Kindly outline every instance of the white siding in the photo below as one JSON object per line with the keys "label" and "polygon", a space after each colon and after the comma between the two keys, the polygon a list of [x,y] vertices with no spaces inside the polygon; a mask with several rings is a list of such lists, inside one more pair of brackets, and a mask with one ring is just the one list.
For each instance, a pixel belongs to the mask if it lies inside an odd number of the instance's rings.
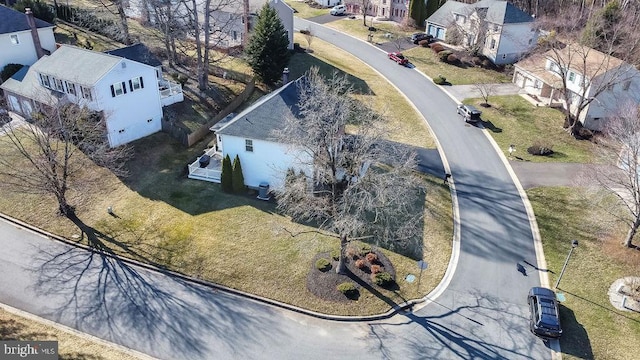
{"label": "white siding", "polygon": [[281,189],[283,185],[287,169],[292,167],[298,171],[302,170],[309,176],[312,170],[310,166],[301,165],[304,163],[308,163],[308,161],[300,158],[303,154],[290,148],[286,145],[268,141],[252,139],[253,145],[253,152],[246,151],[246,139],[228,135],[219,135],[222,143],[223,155],[229,155],[232,161],[238,154],[242,166],[245,185],[250,187],[257,188],[261,182],[267,182],[271,189]]}
{"label": "white siding", "polygon": [[[149,135],[161,130],[162,109],[155,68],[125,59],[123,59],[115,67],[94,86],[93,91],[96,101],[96,106],[99,110],[103,110],[107,121],[107,131],[111,146],[117,146]],[[127,93],[119,96],[112,97],[111,84],[125,82]],[[144,88],[132,92],[129,86],[129,80],[138,77],[143,77]],[[127,64],[123,69],[122,64]]]}
{"label": "white siding", "polygon": [[[33,65],[37,60],[37,55],[30,30],[13,33],[0,34],[0,62],[0,70],[10,63],[26,65]],[[39,28],[38,32],[42,48],[52,52],[56,49],[54,36],[52,27],[46,28]],[[11,35],[17,35],[19,43],[14,45],[11,40]]]}
{"label": "white siding", "polygon": [[526,53],[536,45],[537,39],[537,31],[531,31],[533,23],[518,23],[514,24],[503,24],[497,48],[492,51],[489,50],[490,40],[485,47],[485,55],[497,64],[512,63],[518,60],[522,55]]}

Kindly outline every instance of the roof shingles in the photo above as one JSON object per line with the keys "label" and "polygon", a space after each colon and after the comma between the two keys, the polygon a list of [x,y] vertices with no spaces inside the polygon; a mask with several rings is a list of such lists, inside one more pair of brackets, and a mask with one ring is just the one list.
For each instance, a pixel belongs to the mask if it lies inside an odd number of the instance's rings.
{"label": "roof shingles", "polygon": [[[30,30],[25,14],[2,5],[0,5],[0,34],[6,34]],[[36,18],[35,20],[37,28],[53,27],[54,25],[42,20]]]}

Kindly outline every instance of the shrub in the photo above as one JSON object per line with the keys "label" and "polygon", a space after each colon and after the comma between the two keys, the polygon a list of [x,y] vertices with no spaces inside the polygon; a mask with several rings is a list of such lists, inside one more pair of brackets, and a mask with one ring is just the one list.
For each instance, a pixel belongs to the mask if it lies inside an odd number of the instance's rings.
{"label": "shrub", "polygon": [[382,266],[378,265],[371,265],[370,270],[372,274],[376,274],[382,272]]}
{"label": "shrub", "polygon": [[386,272],[381,272],[376,274],[372,274],[372,279],[373,281],[376,285],[384,287],[390,285],[393,281],[393,279],[390,273]]}
{"label": "shrub", "polygon": [[6,81],[8,79],[21,69],[24,66],[20,64],[10,63],[6,65],[5,66],[0,73],[0,78],[2,82]]}
{"label": "shrub", "polygon": [[581,127],[577,130],[576,134],[579,139],[582,139],[587,140],[592,138],[593,136],[593,132],[589,129],[582,127]]}
{"label": "shrub", "polygon": [[362,246],[360,247],[363,252],[370,252],[372,248],[371,247],[369,244],[362,244]]}
{"label": "shrub", "polygon": [[433,79],[434,83],[438,85],[443,85],[447,83],[447,81],[445,77],[441,75],[439,75],[439,76]]}
{"label": "shrub", "polygon": [[438,55],[439,60],[443,62],[446,62],[448,56],[452,54],[453,53],[449,50],[446,50],[439,52]]}
{"label": "shrub", "polygon": [[422,47],[429,47],[430,41],[425,39],[426,40],[421,40],[417,43]]}
{"label": "shrub", "polygon": [[346,282],[342,283],[337,286],[337,290],[349,297],[354,296],[357,291],[356,287],[355,286],[352,282]]}
{"label": "shrub", "polygon": [[228,153],[224,158],[222,164],[221,182],[221,186],[223,191],[229,193],[233,191],[232,176],[232,164]]}
{"label": "shrub", "polygon": [[476,56],[472,58],[472,63],[477,66],[480,66],[482,63],[482,59],[479,57]]}
{"label": "shrub", "polygon": [[237,154],[233,162],[232,179],[232,184],[233,192],[240,194],[245,192],[245,187],[244,180],[241,163],[238,155]]}
{"label": "shrub", "polygon": [[321,258],[316,261],[315,265],[317,269],[323,272],[325,272],[331,269],[332,266],[329,260],[325,258]]}
{"label": "shrub", "polygon": [[492,62],[488,59],[483,59],[481,63],[482,67],[487,68],[491,68],[493,66]]}
{"label": "shrub", "polygon": [[430,46],[433,51],[437,53],[444,51],[444,46],[439,43],[432,43]]}
{"label": "shrub", "polygon": [[354,246],[348,246],[346,250],[346,256],[353,259],[357,259],[360,255],[361,257],[361,253],[360,249],[359,249]]}
{"label": "shrub", "polygon": [[356,259],[355,266],[359,269],[364,269],[366,264],[366,263],[364,259],[358,259],[357,261]]}
{"label": "shrub", "polygon": [[545,143],[537,141],[532,146],[527,149],[527,152],[532,155],[539,156],[547,156],[553,154],[552,145]]}
{"label": "shrub", "polygon": [[455,54],[451,54],[447,56],[446,61],[448,63],[452,64],[457,62],[458,60],[457,56]]}
{"label": "shrub", "polygon": [[330,255],[333,260],[338,261],[340,257],[340,250],[336,249],[332,250],[331,249]]}
{"label": "shrub", "polygon": [[374,263],[378,258],[376,254],[371,252],[368,252],[365,257],[368,262],[370,263]]}

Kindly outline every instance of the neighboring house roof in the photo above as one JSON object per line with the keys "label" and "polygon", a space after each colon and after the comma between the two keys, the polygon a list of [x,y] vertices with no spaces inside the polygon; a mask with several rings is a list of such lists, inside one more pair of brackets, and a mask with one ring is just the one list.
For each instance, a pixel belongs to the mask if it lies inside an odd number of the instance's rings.
{"label": "neighboring house roof", "polygon": [[106,54],[112,55],[124,58],[141,63],[154,67],[161,66],[162,64],[160,60],[142,43],[138,43],[130,46],[109,51],[105,51]]}
{"label": "neighboring house roof", "polygon": [[452,1],[447,1],[427,19],[427,23],[428,22],[447,27],[454,21],[452,14],[457,13],[466,14],[469,4],[462,3],[457,1]]}
{"label": "neighboring house roof", "polygon": [[35,71],[45,74],[53,76],[60,79],[72,81],[81,85],[92,86],[113,68],[117,64],[122,61],[121,57],[111,55],[80,48],[67,45],[63,45],[50,55],[39,59],[32,67]]}
{"label": "neighboring house roof", "polygon": [[532,16],[521,10],[512,4],[506,1],[499,1],[493,0],[488,7],[485,20],[492,23],[499,24],[523,23],[530,22],[534,20]]}
{"label": "neighboring house roof", "polygon": [[547,59],[557,62],[560,59],[560,65],[569,65],[570,69],[581,75],[585,75],[590,78],[601,75],[626,63],[620,59],[603,53],[594,49],[580,45],[575,44],[573,45],[568,45],[564,48],[559,50],[550,50],[542,54],[536,54],[521,61],[515,65],[536,76],[545,82],[556,87],[561,86],[560,78],[549,71],[545,68]]}
{"label": "neighboring house roof", "polygon": [[[23,31],[30,30],[25,14],[7,7],[0,5],[0,34],[13,33]],[[36,27],[39,28],[53,27],[54,25],[42,20],[35,18]]]}
{"label": "neighboring house roof", "polygon": [[264,96],[251,106],[239,114],[232,120],[217,131],[216,134],[236,136],[250,139],[269,140],[273,140],[273,132],[283,128],[285,116],[298,115],[298,109],[297,105],[299,98],[298,94],[299,84],[305,78],[300,78],[293,81],[273,92]]}
{"label": "neighboring house roof", "polygon": [[482,18],[483,16],[486,21],[497,24],[520,23],[533,21],[533,17],[518,8],[507,1],[499,0],[482,0],[472,4],[468,4],[456,1],[447,1],[433,14],[427,20],[428,22],[440,25],[447,26],[454,21],[453,14],[471,15],[476,10]]}

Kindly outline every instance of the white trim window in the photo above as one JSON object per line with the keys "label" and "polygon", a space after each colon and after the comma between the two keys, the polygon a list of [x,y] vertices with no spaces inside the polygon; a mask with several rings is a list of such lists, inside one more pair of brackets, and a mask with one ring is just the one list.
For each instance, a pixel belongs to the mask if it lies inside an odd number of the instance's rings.
{"label": "white trim window", "polygon": [[91,92],[91,89],[83,86],[80,86],[80,90],[82,98],[92,101],[93,100]]}
{"label": "white trim window", "polygon": [[124,82],[120,82],[110,85],[112,97],[115,97],[120,96],[126,94],[127,91],[126,86]]}
{"label": "white trim window", "polygon": [[76,92],[75,84],[67,81],[65,81],[66,87],[66,91],[67,93],[75,96],[77,95]]}
{"label": "white trim window", "polygon": [[43,86],[47,88],[51,88],[51,86],[49,78],[47,75],[43,74],[40,73],[39,76],[40,82]]}
{"label": "white trim window", "polygon": [[144,87],[143,77],[137,77],[136,78],[130,79],[129,82],[129,87],[131,92],[145,88]]}
{"label": "white trim window", "polygon": [[59,79],[54,78],[53,80],[55,85],[55,90],[59,91],[64,93],[65,92],[64,85],[63,81]]}
{"label": "white trim window", "polygon": [[10,36],[10,40],[13,45],[19,45],[20,43],[18,34],[11,34]]}
{"label": "white trim window", "polygon": [[572,83],[575,83],[576,78],[576,74],[572,71],[569,71],[568,76],[568,81]]}
{"label": "white trim window", "polygon": [[248,152],[253,152],[254,150],[253,145],[253,141],[250,139],[245,139],[245,150]]}

